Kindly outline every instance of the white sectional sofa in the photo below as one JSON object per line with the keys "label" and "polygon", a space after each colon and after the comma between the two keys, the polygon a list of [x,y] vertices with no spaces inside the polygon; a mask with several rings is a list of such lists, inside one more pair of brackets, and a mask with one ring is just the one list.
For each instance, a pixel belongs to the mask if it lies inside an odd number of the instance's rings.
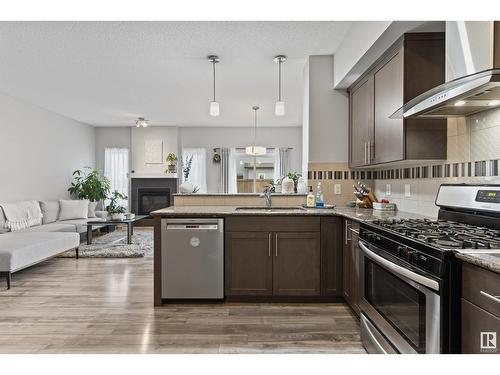
{"label": "white sectional sofa", "polygon": [[107,216],[107,211],[89,212],[91,217],[83,217],[66,220],[59,220],[60,214],[60,201],[40,201],[39,205],[43,216],[41,225],[32,226],[28,228],[12,232],[5,227],[6,219],[0,202],[0,277],[7,277],[7,288],[10,289],[12,273],[28,267],[66,251],[74,249],[78,259],[78,248],[81,238],[86,235],[86,223],[90,220],[105,220]]}

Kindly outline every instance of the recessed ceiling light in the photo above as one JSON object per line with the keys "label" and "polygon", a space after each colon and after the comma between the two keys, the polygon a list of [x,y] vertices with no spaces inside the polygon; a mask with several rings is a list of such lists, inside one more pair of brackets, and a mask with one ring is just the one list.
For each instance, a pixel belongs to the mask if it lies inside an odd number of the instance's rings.
{"label": "recessed ceiling light", "polygon": [[461,100],[456,102],[453,104],[456,106],[462,106],[466,104],[466,101]]}
{"label": "recessed ceiling light", "polygon": [[500,104],[500,100],[493,100],[489,102],[488,105],[489,106],[495,106]]}

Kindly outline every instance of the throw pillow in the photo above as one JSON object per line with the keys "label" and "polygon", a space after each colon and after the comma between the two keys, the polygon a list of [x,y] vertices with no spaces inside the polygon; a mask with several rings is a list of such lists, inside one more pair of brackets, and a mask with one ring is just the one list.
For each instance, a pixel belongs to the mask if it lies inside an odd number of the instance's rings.
{"label": "throw pillow", "polygon": [[59,213],[59,201],[40,201],[40,205],[43,216],[42,219],[42,224],[48,224],[57,221]]}
{"label": "throw pillow", "polygon": [[89,202],[88,211],[88,218],[96,218],[96,209],[98,202]]}
{"label": "throw pillow", "polygon": [[60,205],[59,220],[84,219],[88,218],[89,204],[89,200],[60,200]]}

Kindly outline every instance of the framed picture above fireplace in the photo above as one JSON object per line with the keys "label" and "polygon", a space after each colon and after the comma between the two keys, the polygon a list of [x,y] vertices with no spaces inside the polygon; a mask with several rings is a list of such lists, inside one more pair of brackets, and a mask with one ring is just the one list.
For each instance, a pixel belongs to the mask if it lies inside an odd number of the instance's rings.
{"label": "framed picture above fireplace", "polygon": [[146,140],[145,143],[145,164],[163,164],[163,140]]}

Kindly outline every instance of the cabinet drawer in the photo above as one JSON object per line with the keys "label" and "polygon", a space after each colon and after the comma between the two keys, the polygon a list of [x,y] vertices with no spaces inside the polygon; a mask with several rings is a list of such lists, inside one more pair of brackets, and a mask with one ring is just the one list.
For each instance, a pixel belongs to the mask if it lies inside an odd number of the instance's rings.
{"label": "cabinet drawer", "polygon": [[[464,299],[461,300],[462,311],[462,336],[461,340],[462,344],[462,353],[500,353],[499,341],[500,337],[500,318],[497,317]],[[496,349],[494,348],[495,344],[487,339],[493,339],[496,332]]]}
{"label": "cabinet drawer", "polygon": [[464,298],[490,313],[500,317],[500,275],[495,273],[473,265],[465,263],[463,263],[463,270],[462,297]]}
{"label": "cabinet drawer", "polygon": [[275,217],[253,216],[239,216],[237,217],[228,217],[225,222],[226,232],[232,232],[236,231],[241,232],[267,232],[271,231],[290,232],[320,232],[320,217],[314,217],[285,216]]}

